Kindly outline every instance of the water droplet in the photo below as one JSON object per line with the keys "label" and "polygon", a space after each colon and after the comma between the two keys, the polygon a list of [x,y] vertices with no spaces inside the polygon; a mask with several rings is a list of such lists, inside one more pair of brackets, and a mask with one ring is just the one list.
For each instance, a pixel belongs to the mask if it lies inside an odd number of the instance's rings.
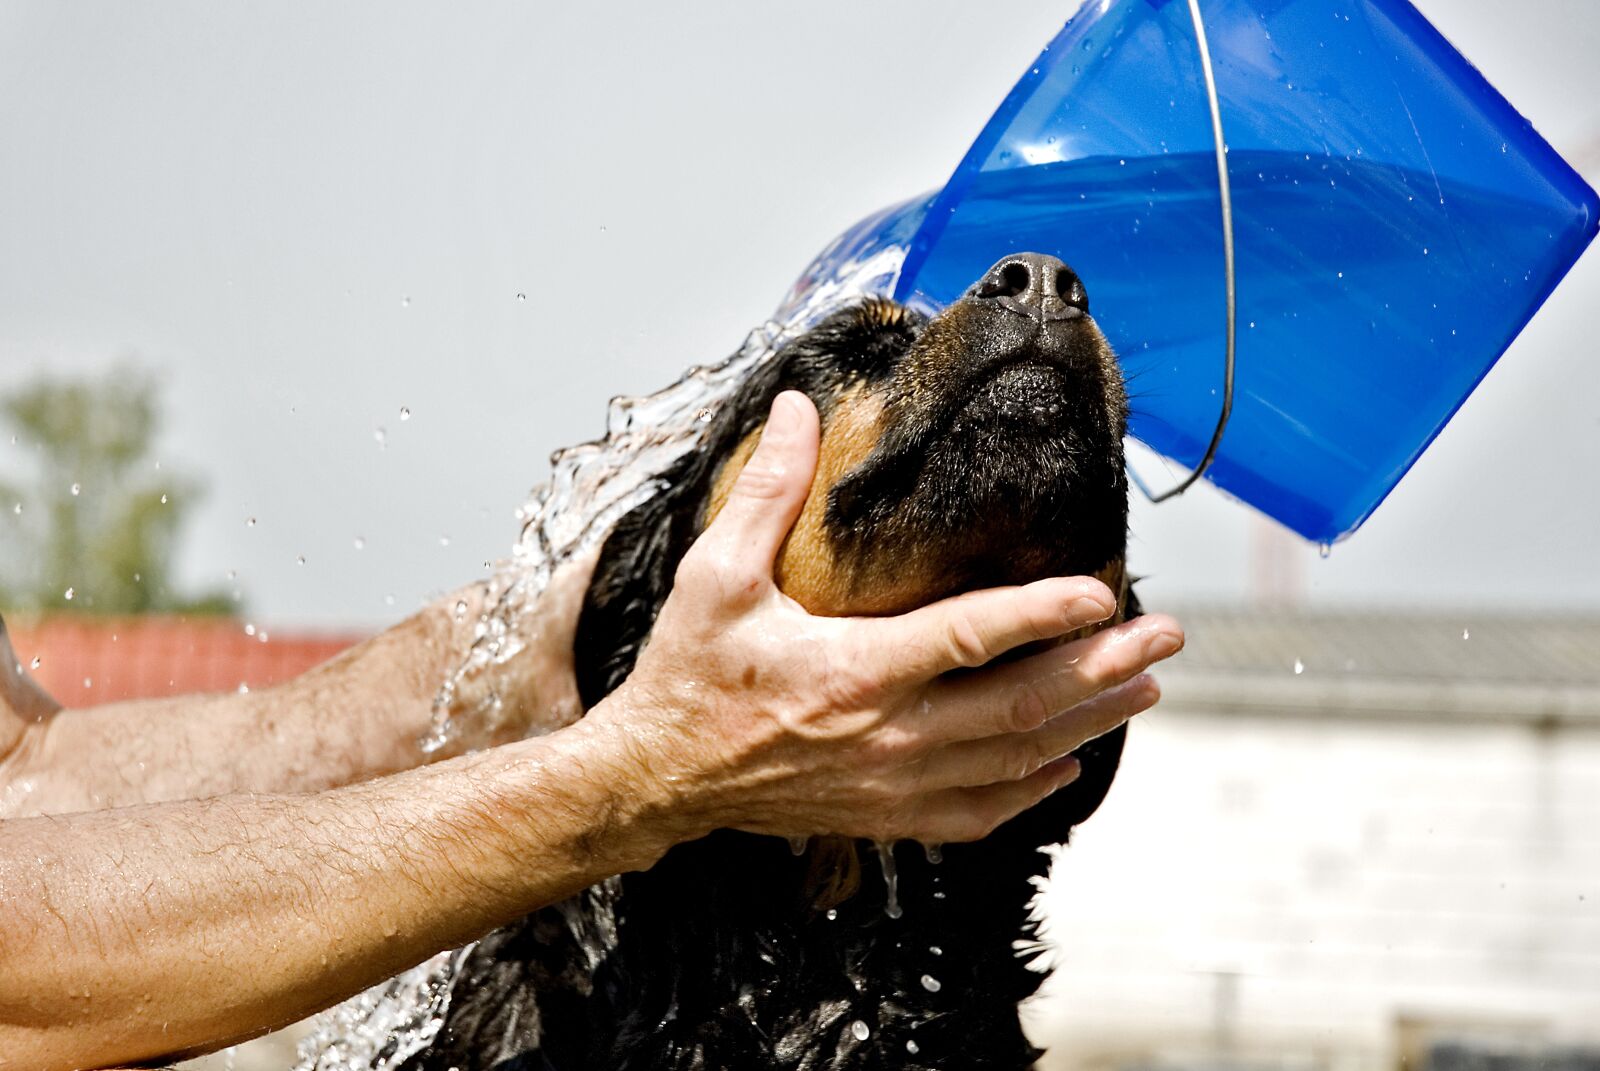
{"label": "water droplet", "polygon": [[893,853],[893,842],[875,842],[885,887],[886,900],[884,909],[885,915],[891,919],[899,919],[903,913],[898,898],[897,870]]}
{"label": "water droplet", "polygon": [[1422,251],[1423,255],[1429,255],[1429,248],[1424,246]]}
{"label": "water droplet", "polygon": [[1470,640],[1470,629],[1464,628],[1462,632],[1462,640]]}
{"label": "water droplet", "polygon": [[454,606],[455,615],[458,620],[464,618],[468,610],[468,606],[465,600],[458,600]]}
{"label": "water droplet", "polygon": [[42,664],[42,660],[39,656],[35,656],[30,663],[30,669],[38,669]]}
{"label": "water droplet", "polygon": [[942,947],[934,945],[929,947],[929,954],[936,956],[942,956]]}
{"label": "water droplet", "polygon": [[709,423],[713,418],[713,411],[708,408],[701,408],[697,414],[697,420],[701,423]]}
{"label": "water droplet", "polygon": [[20,516],[23,511],[23,504],[19,502],[13,506],[13,513]]}
{"label": "water droplet", "polygon": [[237,574],[236,570],[231,569],[226,572],[226,578],[231,581],[237,578]]}
{"label": "water droplet", "polygon": [[1340,272],[1337,272],[1337,276],[1340,280],[1344,277],[1344,273],[1342,271],[1338,271]]}
{"label": "water droplet", "polygon": [[939,980],[928,974],[923,974],[920,979],[920,983],[925,990],[931,993],[937,993],[942,989],[942,985]]}
{"label": "water droplet", "polygon": [[929,864],[934,865],[941,864],[943,860],[942,851],[942,845],[935,842],[930,842],[923,845],[926,859]]}
{"label": "water droplet", "polygon": [[607,226],[603,224],[599,226],[599,233],[607,233]]}
{"label": "water droplet", "polygon": [[399,419],[403,422],[408,421],[411,416],[411,412],[408,407],[402,406],[399,411]]}
{"label": "water droplet", "polygon": [[522,292],[518,292],[516,295],[516,300],[520,303],[525,303],[527,299],[526,294]]}
{"label": "water droplet", "polygon": [[808,848],[810,838],[807,836],[792,836],[788,838],[789,847],[792,855],[799,857],[804,855]]}
{"label": "water droplet", "polygon": [[442,547],[448,547],[450,544],[450,537],[447,535],[441,535],[439,538],[439,545]]}
{"label": "water droplet", "polygon": [[246,519],[246,526],[250,528],[255,527],[257,522],[255,517],[251,516]]}
{"label": "water droplet", "polygon": [[[826,917],[828,921],[836,921],[838,918],[838,913],[837,909],[829,909],[826,913]],[[35,661],[37,664],[37,659]]]}
{"label": "water droplet", "polygon": [[1294,674],[1299,675],[1303,674],[1305,667],[1302,661],[1297,658],[1293,665],[1293,670]]}
{"label": "water droplet", "polygon": [[1327,542],[1321,542],[1318,547],[1319,556],[1324,559],[1330,558],[1331,553],[1331,544]]}
{"label": "water droplet", "polygon": [[240,682],[237,689],[237,694],[248,694],[250,690],[248,684],[244,682]]}
{"label": "water droplet", "polygon": [[306,563],[306,559],[304,555],[297,555],[296,560],[296,564],[303,567]]}
{"label": "water droplet", "polygon": [[164,505],[168,503],[168,495],[164,493],[160,497],[160,503]]}
{"label": "water droplet", "polygon": [[256,628],[253,623],[246,623],[243,630],[246,636],[254,636],[256,633]]}
{"label": "water droplet", "polygon": [[385,594],[384,601],[385,605],[392,606],[395,604],[396,598],[394,594]]}
{"label": "water droplet", "polygon": [[359,535],[354,537],[352,543],[353,549],[358,551],[363,550],[365,546],[365,539]]}
{"label": "water droplet", "polygon": [[907,1040],[905,1047],[908,1054],[915,1055],[920,1051],[919,1047],[915,1040]]}
{"label": "water droplet", "polygon": [[83,680],[83,687],[86,689],[92,688],[92,678],[86,676]]}
{"label": "water droplet", "polygon": [[71,495],[76,496],[80,495],[81,491],[81,485],[75,481],[70,487],[70,491]]}
{"label": "water droplet", "polygon": [[403,296],[400,301],[401,307],[409,307],[411,304],[411,300],[409,296]]}
{"label": "water droplet", "polygon": [[869,1038],[871,1032],[869,1026],[863,1021],[858,1019],[852,1022],[850,1029],[853,1037],[860,1041],[864,1041]]}
{"label": "water droplet", "polygon": [[64,598],[69,601],[74,599],[75,592],[74,587],[68,586],[64,592]]}
{"label": "water droplet", "polygon": [[374,431],[374,439],[381,449],[386,449],[386,429],[380,425]]}

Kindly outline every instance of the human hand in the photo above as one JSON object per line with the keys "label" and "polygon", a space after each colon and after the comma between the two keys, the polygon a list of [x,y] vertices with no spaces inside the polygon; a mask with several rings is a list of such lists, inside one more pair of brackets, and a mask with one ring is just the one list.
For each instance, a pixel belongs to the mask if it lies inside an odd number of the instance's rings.
{"label": "human hand", "polygon": [[1184,636],[1175,621],[1162,615],[1145,616],[1022,660],[979,669],[1016,646],[1060,637],[1113,615],[1116,597],[1094,578],[1059,578],[963,595],[893,618],[813,617],[773,584],[773,563],[808,494],[816,466],[819,434],[817,411],[804,396],[788,391],[776,400],[759,446],[738,478],[726,505],[680,563],[675,584],[630,678],[583,721],[592,730],[608,730],[632,756],[639,782],[679,841],[725,827],[786,836],[828,834],[935,842],[975,840],[1074,779],[1080,770],[1069,752],[1154,704],[1160,691],[1144,669],[1181,649]]}

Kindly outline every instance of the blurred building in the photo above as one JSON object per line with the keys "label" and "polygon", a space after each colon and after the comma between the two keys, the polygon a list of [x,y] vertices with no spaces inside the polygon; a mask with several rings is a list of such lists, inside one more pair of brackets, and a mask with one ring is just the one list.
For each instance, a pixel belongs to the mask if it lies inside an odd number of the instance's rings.
{"label": "blurred building", "polygon": [[1481,614],[1408,616],[1362,612],[1336,616],[1228,611],[1183,613],[1189,648],[1160,673],[1166,699],[1134,723],[1119,779],[1102,809],[1063,852],[1045,898],[1056,973],[1030,1015],[1052,1069],[1267,1068],[1600,1069],[1600,618],[1490,620]]}
{"label": "blurred building", "polygon": [[7,616],[6,622],[17,658],[42,686],[66,706],[84,706],[127,699],[264,687],[294,677],[365,638],[358,634],[270,632],[231,618],[168,616],[106,617],[62,613],[38,618]]}

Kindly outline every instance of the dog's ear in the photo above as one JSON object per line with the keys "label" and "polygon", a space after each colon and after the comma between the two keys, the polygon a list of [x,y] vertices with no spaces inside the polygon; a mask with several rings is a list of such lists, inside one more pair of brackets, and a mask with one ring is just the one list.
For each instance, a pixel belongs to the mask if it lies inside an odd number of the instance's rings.
{"label": "dog's ear", "polygon": [[579,616],[574,641],[575,676],[580,698],[585,711],[596,705],[627,677],[670,589],[677,563],[694,537],[692,526],[703,484],[706,452],[699,451],[679,461],[663,477],[664,486],[654,496],[622,517],[605,539]]}

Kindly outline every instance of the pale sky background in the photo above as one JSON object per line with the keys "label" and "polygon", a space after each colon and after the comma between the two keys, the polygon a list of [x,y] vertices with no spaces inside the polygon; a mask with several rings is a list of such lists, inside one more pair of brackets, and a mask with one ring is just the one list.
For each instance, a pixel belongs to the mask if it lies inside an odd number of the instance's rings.
{"label": "pale sky background", "polygon": [[[180,576],[208,588],[236,569],[254,620],[278,624],[375,626],[478,574],[514,540],[513,511],[544,473],[551,449],[599,435],[608,396],[648,392],[732,350],[824,243],[867,211],[942,183],[1000,98],[1076,4],[923,2],[500,4],[4,2],[0,19],[0,390],[41,373],[99,369],[125,357],[162,373],[169,419],[160,457],[207,480],[210,493],[186,532]],[[1259,597],[1251,562],[1268,552],[1309,604],[1460,608],[1463,617],[1530,608],[1600,609],[1600,377],[1594,363],[1600,264],[1591,250],[1386,505],[1328,560],[1208,489],[1134,515],[1133,563],[1151,606]],[[1600,5],[1590,0],[1423,0],[1418,6],[1593,183],[1600,172]],[[26,463],[0,438],[0,473]]]}

